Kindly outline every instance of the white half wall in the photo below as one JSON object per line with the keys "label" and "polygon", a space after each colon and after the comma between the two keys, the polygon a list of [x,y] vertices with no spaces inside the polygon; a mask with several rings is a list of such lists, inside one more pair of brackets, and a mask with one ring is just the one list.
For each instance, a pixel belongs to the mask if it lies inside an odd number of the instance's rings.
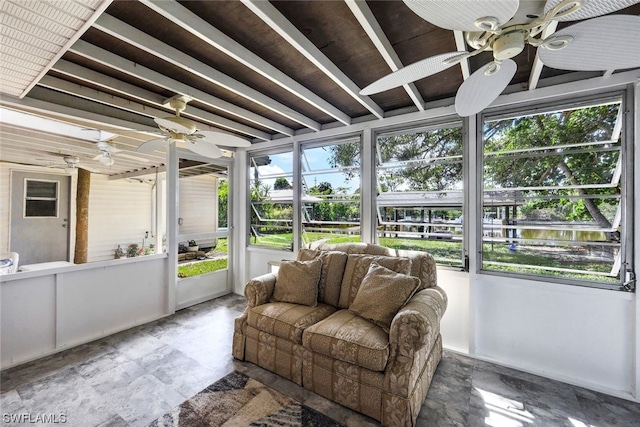
{"label": "white half wall", "polygon": [[476,275],[476,293],[475,356],[526,371],[620,396],[633,399],[633,385],[635,332],[633,327],[635,295],[631,293],[516,279],[498,276]]}
{"label": "white half wall", "polygon": [[447,309],[441,321],[440,329],[443,339],[443,344],[445,348],[463,354],[469,354],[470,333],[469,298],[469,273],[462,271],[458,271],[447,268],[438,267],[438,284],[445,290],[448,300],[448,304]]}
{"label": "white half wall", "polygon": [[168,296],[167,255],[151,255],[147,256],[63,267],[52,269],[0,276],[0,368],[4,369],[124,330],[162,317],[167,314],[166,302]]}

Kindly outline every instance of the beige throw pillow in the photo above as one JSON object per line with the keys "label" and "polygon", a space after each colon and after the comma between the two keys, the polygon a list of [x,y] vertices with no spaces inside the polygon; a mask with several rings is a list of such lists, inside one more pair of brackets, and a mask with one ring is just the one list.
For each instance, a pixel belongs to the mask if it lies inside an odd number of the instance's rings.
{"label": "beige throw pillow", "polygon": [[342,280],[347,260],[347,253],[336,251],[322,251],[307,249],[301,249],[298,254],[298,261],[304,261],[318,259],[322,261],[321,275],[318,287],[318,301],[326,303],[337,307],[340,296]]}
{"label": "beige throw pillow", "polygon": [[315,307],[317,306],[318,286],[320,278],[322,266],[322,261],[318,259],[307,261],[299,261],[283,260],[278,271],[278,276],[275,285],[273,295],[273,299],[280,302],[286,302],[306,305]]}
{"label": "beige throw pillow", "polygon": [[388,333],[394,317],[413,295],[420,285],[420,279],[393,271],[374,262],[370,267],[359,288],[356,296],[349,310],[359,316],[373,321]]}
{"label": "beige throw pillow", "polygon": [[406,258],[361,254],[349,254],[345,268],[339,300],[338,307],[346,309],[352,304],[357,294],[359,286],[367,273],[372,262],[399,273],[409,274],[411,270],[411,261]]}

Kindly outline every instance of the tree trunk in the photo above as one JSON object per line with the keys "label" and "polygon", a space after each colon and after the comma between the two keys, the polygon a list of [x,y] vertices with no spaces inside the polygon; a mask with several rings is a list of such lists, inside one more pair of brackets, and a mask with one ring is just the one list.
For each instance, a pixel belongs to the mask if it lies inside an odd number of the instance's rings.
{"label": "tree trunk", "polygon": [[[601,212],[597,206],[591,198],[584,197],[583,200],[585,206],[592,217],[600,227],[607,228],[611,228],[612,224]],[[563,160],[557,164],[563,173],[573,185],[579,185],[579,183],[568,166]],[[619,240],[618,232],[604,232],[608,240]],[[577,188],[576,190],[580,196],[586,196],[587,194],[585,190],[581,188]]]}
{"label": "tree trunk", "polygon": [[88,242],[88,227],[89,205],[90,178],[91,173],[84,169],[78,169],[77,182],[76,209],[76,235],[75,244],[74,263],[81,264],[87,262]]}

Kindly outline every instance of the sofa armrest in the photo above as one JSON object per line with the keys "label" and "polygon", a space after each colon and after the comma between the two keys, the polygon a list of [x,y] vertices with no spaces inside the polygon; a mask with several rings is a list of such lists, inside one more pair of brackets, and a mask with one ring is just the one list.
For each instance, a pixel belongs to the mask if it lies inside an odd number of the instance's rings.
{"label": "sofa armrest", "polygon": [[447,303],[446,294],[438,286],[418,291],[401,310],[397,313],[392,322],[389,335],[390,351],[390,356],[385,373],[385,387],[390,393],[405,397],[409,396],[420,376],[422,368],[433,346],[437,341],[440,331],[440,320],[446,309]]}
{"label": "sofa armrest", "polygon": [[394,317],[391,325],[389,339],[391,347],[391,356],[398,355],[410,356],[421,347],[429,342],[433,343],[437,337],[440,321],[447,307],[447,300],[446,295],[442,289],[436,286],[418,291]]}
{"label": "sofa armrest", "polygon": [[271,297],[274,289],[277,277],[274,273],[269,273],[252,279],[246,284],[244,292],[247,299],[248,307],[255,307],[267,303]]}

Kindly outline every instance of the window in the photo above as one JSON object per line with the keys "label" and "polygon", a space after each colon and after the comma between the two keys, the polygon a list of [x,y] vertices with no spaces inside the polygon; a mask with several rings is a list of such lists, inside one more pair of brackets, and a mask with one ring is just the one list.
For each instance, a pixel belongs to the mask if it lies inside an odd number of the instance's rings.
{"label": "window", "polygon": [[625,186],[621,140],[622,110],[620,99],[612,101],[533,114],[485,120],[483,148],[482,255],[482,268],[488,270],[544,276],[609,284],[620,282],[621,252],[621,239],[624,235],[622,194]]}
{"label": "window", "polygon": [[377,177],[377,195],[376,199],[378,220],[377,233],[379,244],[393,248],[417,250],[431,253],[438,263],[455,266],[463,266],[463,155],[462,128],[460,122],[444,125],[384,133],[379,134],[376,139]]}
{"label": "window", "polygon": [[25,186],[24,217],[58,217],[58,182],[41,180],[25,179]]}
{"label": "window", "polygon": [[360,151],[361,147],[360,138],[352,138],[347,140],[321,145],[314,145],[303,147],[301,151],[302,187],[301,204],[302,208],[302,239],[305,244],[317,240],[322,239],[328,243],[356,242],[360,241]]}
{"label": "window", "polygon": [[288,151],[277,153],[270,152],[266,154],[252,154],[249,159],[250,177],[249,181],[250,211],[249,244],[289,250],[293,250],[293,153],[290,148]]}

